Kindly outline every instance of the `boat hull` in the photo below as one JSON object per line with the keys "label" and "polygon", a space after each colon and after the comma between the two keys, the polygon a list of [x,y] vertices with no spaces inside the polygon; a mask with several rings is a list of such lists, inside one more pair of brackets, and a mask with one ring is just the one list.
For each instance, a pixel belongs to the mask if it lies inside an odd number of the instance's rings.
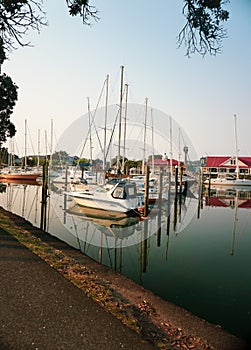
{"label": "boat hull", "polygon": [[73,198],[76,203],[81,206],[96,209],[100,209],[100,210],[116,212],[122,213],[126,213],[132,210],[136,210],[138,206],[136,199],[134,205],[126,200],[121,201],[111,200],[103,198],[100,198],[94,197],[90,194],[81,194],[76,193],[74,194],[69,194],[69,196]]}
{"label": "boat hull", "polygon": [[15,180],[31,180],[35,181],[41,174],[39,173],[29,174],[21,173],[23,174],[7,173],[5,174],[0,174],[0,179]]}
{"label": "boat hull", "polygon": [[210,181],[208,180],[205,181],[205,185],[210,185],[208,184],[215,186],[219,185],[220,186],[247,186],[251,187],[251,180],[239,179],[234,180],[220,179],[211,179]]}

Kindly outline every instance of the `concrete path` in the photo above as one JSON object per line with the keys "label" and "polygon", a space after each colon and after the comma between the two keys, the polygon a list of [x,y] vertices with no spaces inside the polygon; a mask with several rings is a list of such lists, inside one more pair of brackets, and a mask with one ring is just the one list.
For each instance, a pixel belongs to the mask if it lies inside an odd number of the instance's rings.
{"label": "concrete path", "polygon": [[114,317],[89,298],[80,290],[42,260],[22,245],[12,236],[0,228],[0,350],[61,350],[65,349],[82,350],[117,350],[121,349],[136,350],[142,349],[147,350],[155,348],[145,341],[138,335],[129,329]]}

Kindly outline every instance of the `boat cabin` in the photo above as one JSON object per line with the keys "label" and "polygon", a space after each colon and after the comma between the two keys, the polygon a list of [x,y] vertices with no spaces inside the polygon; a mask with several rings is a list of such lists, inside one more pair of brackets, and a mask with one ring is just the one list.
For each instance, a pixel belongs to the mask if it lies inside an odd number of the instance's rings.
{"label": "boat cabin", "polygon": [[112,193],[112,197],[116,199],[123,199],[136,198],[137,196],[136,184],[132,182],[131,183],[127,182],[119,182]]}

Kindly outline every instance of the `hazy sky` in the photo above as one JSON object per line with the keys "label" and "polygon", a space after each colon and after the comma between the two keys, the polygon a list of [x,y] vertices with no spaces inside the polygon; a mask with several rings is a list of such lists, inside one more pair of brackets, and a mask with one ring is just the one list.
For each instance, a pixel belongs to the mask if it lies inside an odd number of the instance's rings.
{"label": "hazy sky", "polygon": [[[228,7],[231,17],[227,25],[228,37],[223,44],[223,49],[220,55],[203,57],[195,55],[187,59],[185,47],[178,48],[176,42],[177,36],[185,22],[182,12],[183,0],[136,1],[100,0],[92,0],[100,12],[100,21],[94,22],[92,26],[84,26],[79,18],[70,18],[64,0],[48,0],[44,3],[49,25],[42,29],[40,35],[32,33],[26,38],[34,43],[32,48],[20,48],[11,54],[9,61],[4,63],[3,71],[10,75],[19,87],[19,99],[12,118],[18,130],[17,137],[18,153],[23,154],[24,120],[27,119],[30,137],[36,150],[38,128],[42,138],[46,130],[49,139],[51,119],[53,119],[55,143],[70,125],[87,112],[87,97],[90,98],[91,108],[95,108],[106,76],[110,75],[109,96],[109,104],[119,103],[120,66],[125,65],[124,82],[129,84],[128,103],[143,104],[148,97],[148,105],[165,113],[179,123],[191,139],[199,157],[205,155],[221,155],[234,153],[234,128],[233,115],[238,114],[238,144],[241,155],[251,155],[250,131],[251,127],[251,71],[250,67],[251,57],[250,33],[251,2],[247,0],[232,1]],[[102,99],[101,106],[106,102]]]}

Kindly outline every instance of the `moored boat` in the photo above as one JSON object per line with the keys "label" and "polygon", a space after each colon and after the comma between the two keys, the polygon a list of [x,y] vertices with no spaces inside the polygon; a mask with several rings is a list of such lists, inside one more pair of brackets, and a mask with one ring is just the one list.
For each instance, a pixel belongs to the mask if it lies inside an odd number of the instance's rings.
{"label": "moored boat", "polygon": [[205,185],[210,185],[229,186],[250,186],[251,188],[251,180],[243,178],[244,179],[238,178],[236,178],[232,176],[228,176],[224,175],[223,176],[219,175],[218,176],[217,178],[206,179],[204,182]]}
{"label": "moored boat", "polygon": [[73,191],[67,193],[75,202],[81,206],[92,208],[117,212],[127,213],[131,211],[137,212],[137,209],[139,205],[139,199],[137,195],[136,184],[128,181],[122,181],[107,189],[105,186],[96,186],[91,189],[87,189],[82,191]]}
{"label": "moored boat", "polygon": [[18,170],[8,170],[4,171],[4,170],[0,172],[0,179],[17,180],[33,180],[33,181],[37,180],[38,177],[41,176],[41,172],[37,171],[29,170],[20,170],[16,169]]}

